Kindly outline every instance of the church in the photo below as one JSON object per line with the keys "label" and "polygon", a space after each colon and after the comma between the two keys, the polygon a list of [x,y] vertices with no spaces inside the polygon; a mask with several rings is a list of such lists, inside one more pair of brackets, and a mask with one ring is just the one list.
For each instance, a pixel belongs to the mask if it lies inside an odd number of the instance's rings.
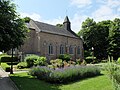
{"label": "church", "polygon": [[83,48],[83,42],[81,38],[76,35],[76,33],[74,33],[71,29],[71,22],[69,20],[68,16],[66,16],[63,23],[63,27],[60,27],[48,24],[45,23],[32,20],[29,21],[29,23],[27,23],[27,25],[30,31],[28,34],[28,37],[25,42],[24,45],[23,44],[19,50],[24,54],[35,54],[40,56],[44,56],[49,60],[58,58],[59,55],[64,54],[69,54],[71,55],[71,59],[74,60],[79,59],[77,58],[83,59],[84,55]]}

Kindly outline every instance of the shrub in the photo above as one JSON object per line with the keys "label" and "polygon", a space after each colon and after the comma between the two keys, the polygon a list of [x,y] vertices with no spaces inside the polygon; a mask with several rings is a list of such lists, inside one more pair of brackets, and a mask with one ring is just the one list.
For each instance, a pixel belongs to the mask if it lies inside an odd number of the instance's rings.
{"label": "shrub", "polygon": [[17,57],[13,57],[12,59],[12,57],[7,55],[8,56],[2,56],[1,58],[1,62],[17,62],[18,60],[18,58]]}
{"label": "shrub", "polygon": [[62,59],[54,59],[56,60],[51,60],[50,62],[54,69],[56,68],[60,68],[63,67],[63,63]]}
{"label": "shrub", "polygon": [[94,59],[91,55],[90,57],[86,57],[85,60],[87,63],[93,63],[94,62],[93,59],[95,60],[96,58],[95,56]]}
{"label": "shrub", "polygon": [[117,60],[117,63],[120,64],[120,56]]}
{"label": "shrub", "polygon": [[21,62],[17,64],[17,68],[21,69],[26,68],[27,68],[27,63],[25,62]]}
{"label": "shrub", "polygon": [[36,55],[31,55],[26,57],[25,56],[25,60],[27,63],[27,67],[32,67],[34,65],[34,61],[35,61],[40,57]]}
{"label": "shrub", "polygon": [[34,61],[34,65],[38,66],[37,65],[43,66],[47,65],[46,59],[47,61],[46,57],[38,57],[40,58],[36,58],[38,59]]}
{"label": "shrub", "polygon": [[95,66],[72,66],[65,68],[57,69],[53,70],[55,69],[50,69],[50,68],[43,66],[45,67],[35,67],[30,70],[29,73],[30,74],[33,76],[35,76],[39,79],[44,80],[48,82],[55,83],[66,83],[68,82],[77,80],[89,77],[94,77],[92,76],[100,75],[100,71],[99,68],[98,68]]}
{"label": "shrub", "polygon": [[6,63],[1,63],[1,67],[7,72],[10,72],[10,66]]}
{"label": "shrub", "polygon": [[59,55],[59,57],[57,58],[64,60],[66,60],[68,62],[70,60],[71,56],[68,54],[62,54],[64,55]]}
{"label": "shrub", "polygon": [[[110,78],[112,80],[114,87],[115,90],[120,90],[120,67],[113,61],[113,57],[111,61],[109,56],[109,62],[107,63],[107,65],[104,66],[104,68],[107,71],[107,73]],[[111,62],[112,61],[112,62]]]}

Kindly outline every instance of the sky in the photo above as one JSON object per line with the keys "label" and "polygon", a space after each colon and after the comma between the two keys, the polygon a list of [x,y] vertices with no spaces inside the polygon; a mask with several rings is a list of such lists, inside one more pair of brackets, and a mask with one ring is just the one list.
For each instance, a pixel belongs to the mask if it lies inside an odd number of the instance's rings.
{"label": "sky", "polygon": [[57,23],[62,24],[66,15],[67,16],[68,16],[71,23],[71,27],[73,31],[77,33],[79,32],[81,28],[82,22],[86,20],[88,17],[93,19],[97,22],[105,20],[114,20],[114,18],[120,18],[120,0],[14,0],[14,2],[17,6],[17,12],[22,16],[20,17],[25,17],[27,16],[33,19],[33,20],[42,22],[54,25],[59,24]]}

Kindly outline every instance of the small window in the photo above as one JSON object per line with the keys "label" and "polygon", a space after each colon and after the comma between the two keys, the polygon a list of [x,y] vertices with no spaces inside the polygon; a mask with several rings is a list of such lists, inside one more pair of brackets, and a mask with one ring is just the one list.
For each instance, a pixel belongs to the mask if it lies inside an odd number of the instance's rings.
{"label": "small window", "polygon": [[64,46],[62,45],[60,45],[60,54],[64,54]]}
{"label": "small window", "polygon": [[71,45],[69,48],[69,54],[73,54],[73,47]]}
{"label": "small window", "polygon": [[53,47],[51,43],[49,46],[49,54],[53,54]]}
{"label": "small window", "polygon": [[80,54],[80,47],[78,45],[77,50],[77,54]]}

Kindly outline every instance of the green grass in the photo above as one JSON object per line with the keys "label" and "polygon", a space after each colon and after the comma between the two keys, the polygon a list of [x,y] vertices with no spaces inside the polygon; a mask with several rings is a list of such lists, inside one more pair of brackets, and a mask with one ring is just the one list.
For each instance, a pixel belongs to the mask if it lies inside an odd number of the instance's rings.
{"label": "green grass", "polygon": [[15,82],[19,89],[20,90],[34,90],[32,89],[37,90],[113,90],[111,82],[107,76],[105,75],[103,75],[91,78],[86,79],[71,83],[67,84],[60,84],[62,85],[55,84],[57,85],[53,84],[50,84],[43,81],[41,81],[29,75],[26,74],[28,73],[18,73],[20,74],[16,74],[10,75],[11,79]]}

